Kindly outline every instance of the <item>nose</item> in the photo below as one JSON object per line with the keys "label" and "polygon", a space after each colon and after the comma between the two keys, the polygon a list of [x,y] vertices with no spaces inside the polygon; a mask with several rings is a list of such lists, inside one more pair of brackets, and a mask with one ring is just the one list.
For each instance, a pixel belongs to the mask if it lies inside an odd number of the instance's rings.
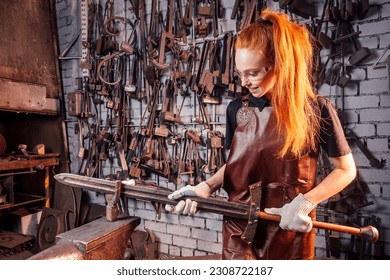
{"label": "nose", "polygon": [[241,83],[242,87],[245,87],[250,84],[250,82],[248,78],[244,75],[241,77]]}

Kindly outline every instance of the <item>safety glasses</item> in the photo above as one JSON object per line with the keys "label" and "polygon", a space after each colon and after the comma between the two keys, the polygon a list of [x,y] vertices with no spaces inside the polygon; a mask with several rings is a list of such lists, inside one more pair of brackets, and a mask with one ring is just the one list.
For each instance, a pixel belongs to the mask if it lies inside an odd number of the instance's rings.
{"label": "safety glasses", "polygon": [[242,82],[246,79],[247,79],[251,82],[257,82],[262,80],[270,70],[271,68],[271,66],[266,66],[261,68],[248,71],[243,73],[235,69],[235,74]]}

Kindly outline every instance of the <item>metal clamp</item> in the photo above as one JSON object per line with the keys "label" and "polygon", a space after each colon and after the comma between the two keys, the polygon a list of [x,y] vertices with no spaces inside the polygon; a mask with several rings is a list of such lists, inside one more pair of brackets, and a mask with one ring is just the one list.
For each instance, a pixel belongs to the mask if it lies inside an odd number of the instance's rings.
{"label": "metal clamp", "polygon": [[106,211],[106,217],[108,221],[116,221],[118,218],[118,212],[119,212],[118,208],[118,204],[120,197],[122,185],[122,182],[118,179],[115,183],[115,193],[113,194],[107,194],[106,197],[107,202]]}
{"label": "metal clamp", "polygon": [[251,201],[249,206],[248,221],[247,225],[242,235],[241,234],[241,239],[245,241],[248,244],[252,244],[253,239],[255,235],[258,223],[259,216],[260,206],[262,191],[261,185],[262,183],[260,180],[259,182],[252,184],[249,186]]}

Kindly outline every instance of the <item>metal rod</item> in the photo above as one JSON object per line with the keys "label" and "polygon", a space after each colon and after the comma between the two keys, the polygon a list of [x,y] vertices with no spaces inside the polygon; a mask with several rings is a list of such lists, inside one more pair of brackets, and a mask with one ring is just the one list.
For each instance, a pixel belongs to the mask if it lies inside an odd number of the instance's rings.
{"label": "metal rod", "polygon": [[30,171],[26,171],[16,172],[4,173],[0,174],[0,177],[9,176],[17,175],[26,174],[32,174],[37,172],[36,170],[32,170]]}
{"label": "metal rod", "polygon": [[377,60],[373,65],[373,67],[372,65],[373,69],[377,68],[378,66],[378,64],[385,54],[390,47],[390,43],[384,50],[380,56]]}
{"label": "metal rod", "polygon": [[[151,201],[166,204],[176,205],[179,201],[168,199],[168,196],[173,190],[152,184],[139,183],[134,180],[128,180],[126,181],[121,181],[122,185],[122,194],[127,197],[145,201]],[[228,216],[248,220],[250,207],[246,204],[231,202],[222,199],[212,198],[189,197],[198,203],[198,209]],[[117,181],[112,181],[67,173],[61,173],[54,176],[57,181],[65,185],[114,194]],[[370,242],[376,242],[379,237],[378,231],[374,226],[369,226],[362,228],[353,227],[342,225],[316,221],[313,221],[313,227],[346,233],[360,236]],[[280,216],[268,214],[262,211],[258,211],[259,218],[264,220],[278,222],[280,221]],[[181,198],[186,200],[186,197]]]}

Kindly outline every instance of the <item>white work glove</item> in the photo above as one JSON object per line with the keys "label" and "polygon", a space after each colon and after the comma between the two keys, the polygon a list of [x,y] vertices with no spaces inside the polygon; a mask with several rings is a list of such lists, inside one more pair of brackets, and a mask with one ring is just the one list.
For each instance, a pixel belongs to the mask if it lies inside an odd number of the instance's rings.
{"label": "white work glove", "polygon": [[[194,196],[206,198],[211,195],[211,189],[205,181],[202,182],[195,186],[188,185],[168,195],[168,198],[174,200],[180,198],[184,196]],[[186,215],[186,214],[190,214],[194,215],[197,211],[197,202],[187,198],[186,201],[182,200],[175,206],[170,204],[166,204],[165,209],[168,212],[173,213],[173,212]]]}
{"label": "white work glove", "polygon": [[282,229],[301,232],[310,232],[312,228],[312,221],[308,214],[317,206],[303,197],[303,196],[300,192],[291,202],[286,204],[281,208],[265,208],[264,211],[269,214],[277,215],[281,216],[281,219],[279,225]]}

